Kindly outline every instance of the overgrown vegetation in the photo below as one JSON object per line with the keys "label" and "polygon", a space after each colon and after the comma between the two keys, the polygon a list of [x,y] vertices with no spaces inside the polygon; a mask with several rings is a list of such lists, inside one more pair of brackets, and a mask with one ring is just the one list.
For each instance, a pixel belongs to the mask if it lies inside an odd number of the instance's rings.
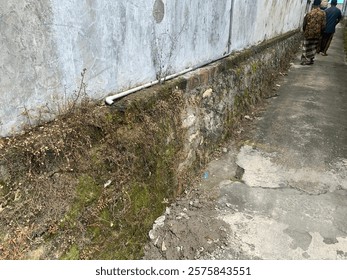
{"label": "overgrown vegetation", "polygon": [[176,194],[178,185],[174,176],[181,150],[180,111],[181,96],[164,85],[159,93],[147,96],[143,93],[141,101],[135,97],[119,103],[118,107],[98,106],[90,103],[75,107],[65,115],[50,123],[31,130],[27,134],[2,140],[0,155],[1,177],[5,179],[0,184],[1,225],[0,230],[0,255],[2,259],[31,259],[35,258],[54,259],[136,259],[141,258],[143,246],[147,241],[147,235],[155,219],[161,215],[167,204]]}
{"label": "overgrown vegetation", "polygon": [[[198,85],[190,93],[192,102],[212,113],[224,97],[232,97],[220,113],[221,130],[212,135],[202,126],[197,128],[203,136],[203,144],[196,149],[195,161],[178,175],[178,165],[186,159],[184,144],[187,140],[181,124],[181,115],[186,105],[181,89],[187,89],[188,80],[172,81],[131,96],[117,102],[115,106],[110,107],[95,105],[87,98],[66,103],[61,116],[47,124],[33,127],[23,135],[0,140],[0,259],[140,259],[148,237],[148,233],[155,219],[163,213],[165,208],[185,187],[208,158],[214,148],[234,135],[235,129],[240,130],[240,123],[261,99],[272,94],[271,87],[276,76],[273,69],[283,69],[291,54],[282,60],[278,58],[270,68],[262,64],[261,59],[253,59],[249,50],[239,58],[229,59],[215,67],[221,74],[213,85],[213,91],[219,92],[210,98],[202,98],[203,88]],[[82,73],[81,84],[76,96],[85,97],[85,86]],[[32,118],[28,109],[26,118]]]}

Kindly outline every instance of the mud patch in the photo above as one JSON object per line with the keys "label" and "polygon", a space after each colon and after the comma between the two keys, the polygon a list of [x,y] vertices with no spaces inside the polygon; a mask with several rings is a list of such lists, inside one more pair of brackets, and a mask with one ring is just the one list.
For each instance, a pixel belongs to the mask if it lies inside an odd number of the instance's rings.
{"label": "mud patch", "polygon": [[144,259],[170,259],[174,260],[191,259],[200,259],[216,250],[225,248],[227,243],[227,233],[229,230],[228,225],[223,221],[216,218],[217,214],[211,203],[206,202],[205,198],[202,198],[200,191],[196,191],[185,198],[181,199],[167,208],[165,215],[157,219],[158,223],[154,224],[153,229],[149,234],[151,241],[145,249]]}

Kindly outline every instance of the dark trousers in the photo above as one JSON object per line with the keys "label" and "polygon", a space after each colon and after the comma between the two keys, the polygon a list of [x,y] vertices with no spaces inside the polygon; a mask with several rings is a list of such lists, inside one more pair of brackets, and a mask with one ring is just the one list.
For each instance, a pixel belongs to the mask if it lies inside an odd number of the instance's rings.
{"label": "dark trousers", "polygon": [[324,53],[325,55],[329,47],[333,37],[334,33],[323,33],[323,35],[322,35],[320,44],[319,51]]}

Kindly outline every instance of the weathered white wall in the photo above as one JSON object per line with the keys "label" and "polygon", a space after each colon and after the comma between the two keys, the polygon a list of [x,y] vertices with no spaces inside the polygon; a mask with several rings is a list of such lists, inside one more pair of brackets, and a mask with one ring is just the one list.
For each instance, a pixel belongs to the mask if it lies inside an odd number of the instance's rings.
{"label": "weathered white wall", "polygon": [[1,136],[7,135],[12,129],[19,127],[22,118],[21,114],[26,106],[34,107],[49,100],[49,96],[50,90],[61,90],[60,84],[61,76],[61,72],[58,67],[58,58],[55,52],[54,34],[47,24],[53,16],[49,5],[40,3],[43,1],[32,1],[0,0],[0,108]]}
{"label": "weathered white wall", "polygon": [[343,4],[342,3],[342,7],[341,10],[344,17],[347,17],[347,1],[345,0]]}
{"label": "weathered white wall", "polygon": [[[60,65],[63,77],[63,83],[70,89],[76,88],[75,81],[70,77],[78,77],[83,68],[87,68],[89,89],[93,92],[99,92],[98,96],[104,96],[106,92],[126,89],[155,79],[157,74],[172,73],[188,66],[215,58],[225,50],[229,29],[228,22],[229,16],[230,0],[207,1],[203,0],[187,1],[167,1],[161,16],[156,1],[130,1],[126,0],[116,1],[105,0],[93,1],[82,1],[52,0],[52,5],[54,17],[52,26],[55,36]],[[158,12],[159,16],[153,16],[154,12]]]}
{"label": "weathered white wall", "polygon": [[86,68],[87,93],[94,98],[101,98],[111,93],[118,92],[149,82],[170,74],[211,61],[235,50],[240,50],[299,27],[306,7],[306,0],[171,0],[77,0],[48,0],[44,1],[26,0],[0,0],[0,116],[1,126],[0,137],[19,130],[29,119],[22,112],[30,112],[31,121],[47,109],[49,114],[55,112],[57,104],[72,96],[79,84],[82,70]]}
{"label": "weathered white wall", "polygon": [[260,0],[256,1],[252,0],[234,0],[234,9],[232,20],[231,36],[232,40],[232,50],[237,50],[245,48],[276,36],[298,28],[301,25],[305,11],[307,0],[288,0],[284,1],[274,0]]}

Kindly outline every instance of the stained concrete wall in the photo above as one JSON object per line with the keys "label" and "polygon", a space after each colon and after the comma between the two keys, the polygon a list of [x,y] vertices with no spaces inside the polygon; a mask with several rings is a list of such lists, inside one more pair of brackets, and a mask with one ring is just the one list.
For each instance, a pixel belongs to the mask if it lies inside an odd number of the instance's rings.
{"label": "stained concrete wall", "polygon": [[85,80],[88,95],[94,98],[103,98],[108,94],[125,90],[157,79],[164,76],[207,63],[233,51],[240,50],[298,28],[301,24],[307,1],[301,0],[278,1],[274,0],[197,0],[189,1],[141,0],[137,1],[123,0],[116,1],[106,0],[93,1],[61,0],[38,1],[30,0],[0,0],[0,117],[1,125],[0,136],[5,136],[21,130],[25,124],[34,122],[40,118],[51,118],[66,101],[74,97],[74,92],[79,86],[82,70],[86,68]]}

